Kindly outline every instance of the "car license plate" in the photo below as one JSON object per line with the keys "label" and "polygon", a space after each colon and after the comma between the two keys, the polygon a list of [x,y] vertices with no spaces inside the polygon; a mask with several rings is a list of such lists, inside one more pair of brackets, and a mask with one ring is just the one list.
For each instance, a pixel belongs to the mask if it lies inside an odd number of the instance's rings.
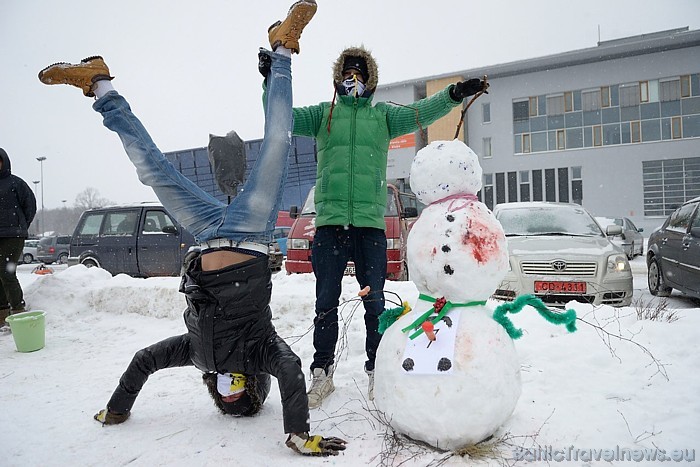
{"label": "car license plate", "polygon": [[344,275],[355,275],[355,266],[353,265],[347,265],[344,272]]}
{"label": "car license plate", "polygon": [[573,294],[586,293],[587,286],[586,282],[549,281],[534,281],[534,289],[536,293],[554,293]]}

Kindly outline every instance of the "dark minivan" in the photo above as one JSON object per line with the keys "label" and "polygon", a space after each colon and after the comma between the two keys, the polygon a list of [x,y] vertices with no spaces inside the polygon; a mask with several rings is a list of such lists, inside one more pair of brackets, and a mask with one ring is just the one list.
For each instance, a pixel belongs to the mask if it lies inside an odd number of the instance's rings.
{"label": "dark minivan", "polygon": [[163,206],[157,203],[142,203],[133,205],[115,206],[87,210],[83,213],[77,225],[71,241],[68,265],[83,264],[89,267],[98,266],[114,274],[124,273],[135,277],[172,276],[180,275],[184,259],[190,247],[196,244],[194,237],[177,223],[166,211]]}

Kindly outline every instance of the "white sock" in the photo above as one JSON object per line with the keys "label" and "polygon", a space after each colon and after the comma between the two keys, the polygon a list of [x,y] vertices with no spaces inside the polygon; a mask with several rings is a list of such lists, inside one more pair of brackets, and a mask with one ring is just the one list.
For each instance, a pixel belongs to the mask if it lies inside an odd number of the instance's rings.
{"label": "white sock", "polygon": [[98,80],[93,85],[92,90],[96,97],[98,99],[104,96],[108,92],[114,90],[114,88],[112,85],[111,80]]}
{"label": "white sock", "polygon": [[287,57],[291,58],[292,54],[292,53],[291,49],[289,49],[281,45],[277,47],[276,47],[273,52]]}

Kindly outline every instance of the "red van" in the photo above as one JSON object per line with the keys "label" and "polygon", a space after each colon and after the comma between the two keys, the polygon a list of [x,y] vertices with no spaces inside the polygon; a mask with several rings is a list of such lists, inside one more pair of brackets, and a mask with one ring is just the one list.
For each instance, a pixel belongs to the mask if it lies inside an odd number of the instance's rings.
{"label": "red van", "polygon": [[[408,280],[408,271],[406,261],[406,242],[409,230],[419,214],[419,203],[413,194],[399,192],[395,185],[387,184],[387,202],[385,214],[387,245],[387,280]],[[311,246],[315,231],[315,218],[314,187],[312,187],[300,212],[297,206],[291,206],[289,216],[295,220],[288,235],[287,248],[287,256],[285,267],[288,274],[297,273],[312,273],[311,256]],[[346,275],[354,275],[355,267],[353,262],[348,262],[345,272]]]}

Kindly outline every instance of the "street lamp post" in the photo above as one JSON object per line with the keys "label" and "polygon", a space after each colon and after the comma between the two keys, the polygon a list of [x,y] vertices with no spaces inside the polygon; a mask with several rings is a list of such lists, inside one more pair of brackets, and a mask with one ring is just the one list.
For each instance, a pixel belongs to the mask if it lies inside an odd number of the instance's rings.
{"label": "street lamp post", "polygon": [[[41,220],[42,228],[45,229],[45,222],[44,193],[44,189],[43,166],[43,162],[48,158],[41,156],[35,159],[40,162],[40,170],[41,192],[41,209],[42,207]],[[43,230],[40,232],[43,237],[44,232]]]}
{"label": "street lamp post", "polygon": [[[40,182],[40,180],[35,180],[31,182],[34,184],[34,193],[36,199],[38,192],[38,187],[37,187]],[[40,224],[37,228],[38,233],[42,232],[41,231],[41,226]],[[37,219],[38,223],[40,223],[39,220],[40,219]]]}

